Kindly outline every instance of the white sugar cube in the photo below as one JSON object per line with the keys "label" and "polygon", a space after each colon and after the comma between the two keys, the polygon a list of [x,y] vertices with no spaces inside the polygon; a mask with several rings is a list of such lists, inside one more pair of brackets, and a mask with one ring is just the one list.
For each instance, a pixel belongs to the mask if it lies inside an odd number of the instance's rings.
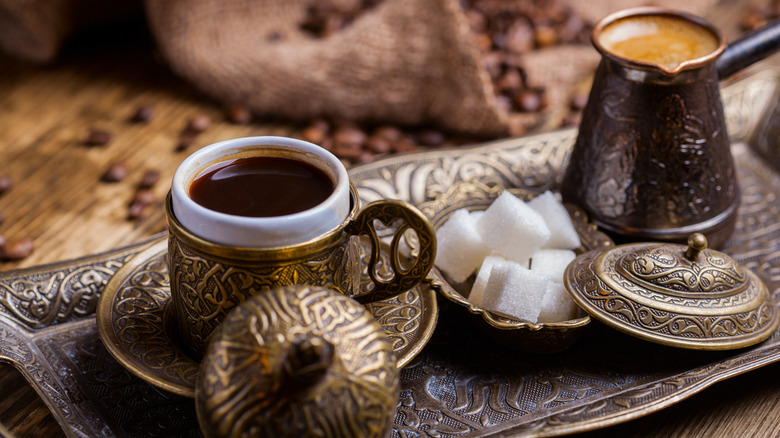
{"label": "white sugar cube", "polygon": [[480,268],[468,297],[469,301],[476,306],[481,306],[486,286],[490,276],[491,271],[495,265],[503,263],[510,263],[509,261],[496,253],[492,253],[484,259]]}
{"label": "white sugar cube", "polygon": [[543,301],[541,311],[538,317],[538,322],[561,322],[577,318],[577,307],[566,291],[562,283],[550,281],[548,285]]}
{"label": "white sugar cube", "polygon": [[437,240],[437,251],[435,265],[448,274],[450,278],[457,282],[463,282],[480,266],[484,258],[490,253],[490,249],[484,244],[481,236],[477,230],[475,222],[466,209],[461,209],[454,212],[449,218],[436,232]]}
{"label": "white sugar cube", "polygon": [[485,210],[475,210],[470,212],[470,216],[476,221],[478,221],[483,215],[484,217]]}
{"label": "white sugar cube", "polygon": [[541,246],[549,248],[574,249],[580,246],[580,240],[577,232],[572,222],[571,217],[563,204],[558,201],[552,192],[547,191],[544,193],[534,198],[528,202],[528,205],[542,216],[547,226],[551,233],[548,241]]}
{"label": "white sugar cube", "polygon": [[521,263],[525,263],[541,245],[549,239],[550,233],[541,215],[531,208],[524,202],[505,190],[491,205],[477,223],[478,230],[488,247],[509,259]]}
{"label": "white sugar cube", "polygon": [[535,323],[540,313],[548,281],[545,277],[515,263],[509,262],[494,265],[485,289],[481,307],[509,317]]}
{"label": "white sugar cube", "polygon": [[537,272],[545,276],[552,281],[562,282],[565,269],[576,257],[574,251],[566,249],[539,249],[533,256],[531,260],[530,267],[532,271]]}

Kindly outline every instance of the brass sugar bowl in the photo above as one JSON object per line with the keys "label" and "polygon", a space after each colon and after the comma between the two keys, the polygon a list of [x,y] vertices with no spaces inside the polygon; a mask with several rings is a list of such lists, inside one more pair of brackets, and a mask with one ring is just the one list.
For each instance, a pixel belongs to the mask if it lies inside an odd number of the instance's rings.
{"label": "brass sugar bowl", "polygon": [[753,273],[722,252],[707,248],[707,238],[697,233],[690,236],[687,245],[664,243],[635,243],[591,251],[581,255],[568,266],[564,275],[564,285],[575,303],[596,319],[613,328],[638,338],[669,346],[701,350],[722,350],[746,347],[767,339],[777,329],[779,317],[777,308],[764,283]]}

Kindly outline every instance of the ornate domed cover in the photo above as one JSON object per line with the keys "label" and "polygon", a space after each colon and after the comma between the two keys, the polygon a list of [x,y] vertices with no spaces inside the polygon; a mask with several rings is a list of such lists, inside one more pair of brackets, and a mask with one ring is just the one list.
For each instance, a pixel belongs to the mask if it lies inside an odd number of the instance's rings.
{"label": "ornate domed cover", "polygon": [[626,244],[609,249],[591,251],[580,256],[568,266],[564,278],[565,287],[574,301],[591,315],[612,327],[637,337],[664,345],[703,350],[721,350],[749,346],[768,338],[778,326],[778,312],[763,282],[749,270],[743,268],[726,254],[706,248],[706,239],[699,233],[689,238],[689,246],[661,243]]}
{"label": "ornate domed cover", "polygon": [[379,325],[365,308],[355,301],[332,290],[319,287],[290,286],[272,290],[253,297],[232,312],[213,335],[200,369],[196,390],[196,409],[201,430],[206,437],[283,437],[381,437],[388,432],[395,414],[399,392],[399,378],[393,347]]}

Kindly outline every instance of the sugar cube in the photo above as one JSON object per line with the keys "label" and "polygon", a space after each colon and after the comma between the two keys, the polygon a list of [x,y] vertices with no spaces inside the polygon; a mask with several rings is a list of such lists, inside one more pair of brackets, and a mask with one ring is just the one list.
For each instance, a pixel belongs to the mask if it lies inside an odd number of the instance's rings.
{"label": "sugar cube", "polygon": [[489,207],[477,223],[478,230],[488,247],[509,259],[521,263],[525,263],[541,245],[549,239],[550,233],[541,215],[524,202],[505,190]]}
{"label": "sugar cube", "polygon": [[497,313],[513,318],[535,323],[540,313],[548,281],[543,275],[534,272],[516,263],[508,262],[494,265],[487,283],[482,300],[482,307]]}
{"label": "sugar cube", "polygon": [[542,304],[541,311],[538,317],[538,322],[561,322],[577,318],[577,307],[565,290],[564,284],[557,282],[550,281],[548,285]]}
{"label": "sugar cube", "polygon": [[509,261],[496,253],[490,253],[483,261],[469,295],[468,300],[476,306],[481,306],[484,292],[490,276],[491,271],[495,265],[502,263],[508,263]]}
{"label": "sugar cube", "polygon": [[454,212],[442,226],[436,231],[437,241],[437,251],[435,265],[448,274],[450,278],[457,282],[463,282],[480,266],[484,258],[490,253],[490,249],[486,246],[477,230],[475,222],[466,209],[461,209]]}
{"label": "sugar cube", "polygon": [[541,247],[565,249],[575,249],[580,246],[580,240],[577,232],[572,222],[571,217],[565,207],[560,203],[552,192],[548,191],[530,200],[527,204],[542,216],[547,226],[551,233],[549,238]]}
{"label": "sugar cube", "polygon": [[539,249],[532,257],[530,265],[530,269],[543,275],[552,281],[561,282],[563,281],[564,272],[569,263],[577,257],[574,251],[566,249]]}

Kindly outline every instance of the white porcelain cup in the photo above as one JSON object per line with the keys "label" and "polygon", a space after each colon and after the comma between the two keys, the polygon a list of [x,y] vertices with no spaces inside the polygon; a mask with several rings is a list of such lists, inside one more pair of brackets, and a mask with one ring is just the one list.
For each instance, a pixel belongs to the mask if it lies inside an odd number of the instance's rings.
{"label": "white porcelain cup", "polygon": [[[259,136],[227,140],[207,146],[193,153],[181,163],[174,175],[171,190],[171,199],[173,212],[179,222],[192,233],[204,239],[222,244],[240,247],[267,248],[286,246],[304,242],[339,226],[347,217],[350,211],[350,199],[349,178],[345,167],[333,154],[315,144],[291,138],[268,136]],[[334,190],[326,200],[312,208],[294,214],[272,217],[249,217],[232,215],[209,209],[195,202],[189,195],[190,186],[199,176],[221,164],[226,164],[237,159],[254,156],[281,157],[305,162],[324,172],[333,182]],[[285,196],[285,192],[278,195]]]}

